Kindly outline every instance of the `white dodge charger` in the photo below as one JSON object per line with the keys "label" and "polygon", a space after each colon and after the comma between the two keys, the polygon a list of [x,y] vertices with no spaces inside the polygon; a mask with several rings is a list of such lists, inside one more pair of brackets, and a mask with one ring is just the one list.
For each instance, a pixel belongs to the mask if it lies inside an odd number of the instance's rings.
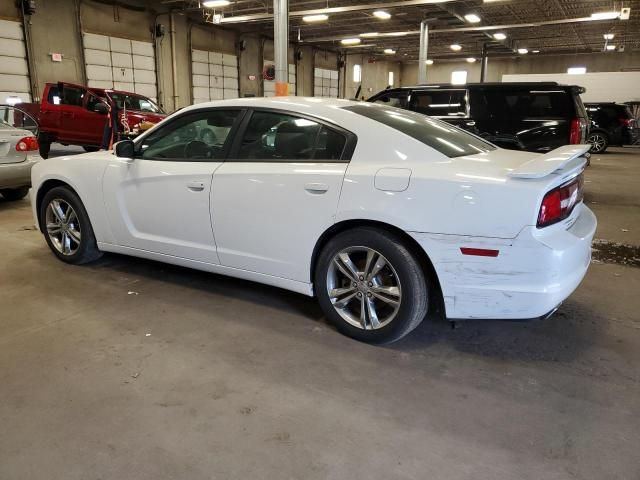
{"label": "white dodge charger", "polygon": [[65,262],[79,264],[95,260],[105,251],[133,255],[278,286],[317,298],[327,317],[344,333],[362,341],[381,343],[398,340],[417,326],[431,308],[441,308],[448,319],[526,319],[547,316],[575,290],[587,271],[597,218],[582,202],[585,145],[565,146],[544,155],[504,150],[450,125],[419,114],[380,105],[333,99],[288,97],[239,99],[200,104],[178,111],[139,138],[118,143],[115,150],[46,160],[32,169],[32,202],[35,218],[52,252]]}

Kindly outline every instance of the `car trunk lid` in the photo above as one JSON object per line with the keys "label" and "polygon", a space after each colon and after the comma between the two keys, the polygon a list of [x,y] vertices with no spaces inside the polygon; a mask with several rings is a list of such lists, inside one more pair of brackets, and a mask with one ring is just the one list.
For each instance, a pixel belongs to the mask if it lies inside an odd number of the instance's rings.
{"label": "car trunk lid", "polygon": [[23,137],[31,136],[30,132],[19,129],[15,129],[10,127],[5,128],[0,126],[0,164],[6,164],[23,162],[26,158],[26,152],[20,152],[16,150],[16,145]]}

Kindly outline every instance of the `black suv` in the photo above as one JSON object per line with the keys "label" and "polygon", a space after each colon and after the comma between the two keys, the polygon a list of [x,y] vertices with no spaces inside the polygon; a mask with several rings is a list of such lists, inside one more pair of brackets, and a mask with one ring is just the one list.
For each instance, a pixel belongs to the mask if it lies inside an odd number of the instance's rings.
{"label": "black suv", "polygon": [[636,122],[629,107],[623,104],[609,103],[586,103],[585,106],[591,122],[591,126],[589,134],[588,141],[592,146],[591,152],[596,153],[602,153],[611,145],[618,146],[634,144],[638,139],[638,132],[636,128]]}
{"label": "black suv", "polygon": [[414,111],[438,118],[476,134],[503,148],[539,152],[547,152],[564,145],[586,143],[588,130],[588,117],[579,95],[586,90],[582,87],[561,85],[555,82],[537,82],[533,83],[488,83],[457,85],[425,85],[387,89],[375,95],[368,100]]}

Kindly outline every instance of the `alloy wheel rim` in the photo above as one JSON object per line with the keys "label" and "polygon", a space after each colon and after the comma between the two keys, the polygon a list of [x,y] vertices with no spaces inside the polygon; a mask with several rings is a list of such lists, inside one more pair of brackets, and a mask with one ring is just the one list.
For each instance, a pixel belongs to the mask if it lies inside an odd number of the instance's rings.
{"label": "alloy wheel rim", "polygon": [[598,152],[602,150],[605,144],[605,138],[600,135],[594,134],[589,137],[589,142],[592,146],[592,150],[596,152]]}
{"label": "alloy wheel rim", "polygon": [[326,287],[329,298],[336,312],[348,323],[357,328],[365,330],[376,330],[384,327],[393,321],[397,316],[402,300],[402,292],[399,277],[393,265],[381,254],[375,250],[364,246],[357,246],[343,249],[334,256],[328,269]]}
{"label": "alloy wheel rim", "polygon": [[66,201],[62,199],[54,199],[47,206],[45,217],[47,234],[51,242],[58,252],[66,256],[70,256],[76,253],[80,247],[81,239],[81,230],[78,217],[72,206]]}

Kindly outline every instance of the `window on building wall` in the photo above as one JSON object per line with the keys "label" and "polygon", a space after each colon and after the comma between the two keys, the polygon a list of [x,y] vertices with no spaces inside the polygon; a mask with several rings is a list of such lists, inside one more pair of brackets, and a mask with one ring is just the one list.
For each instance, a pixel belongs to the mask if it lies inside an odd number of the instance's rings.
{"label": "window on building wall", "polygon": [[393,71],[389,71],[388,74],[388,84],[389,86],[393,86],[394,84],[394,73]]}
{"label": "window on building wall", "polygon": [[361,65],[357,64],[356,63],[353,67],[353,82],[358,83],[362,82],[361,81],[362,76]]}
{"label": "window on building wall", "polygon": [[467,81],[467,71],[453,71],[451,75],[451,84],[458,85],[465,84]]}

